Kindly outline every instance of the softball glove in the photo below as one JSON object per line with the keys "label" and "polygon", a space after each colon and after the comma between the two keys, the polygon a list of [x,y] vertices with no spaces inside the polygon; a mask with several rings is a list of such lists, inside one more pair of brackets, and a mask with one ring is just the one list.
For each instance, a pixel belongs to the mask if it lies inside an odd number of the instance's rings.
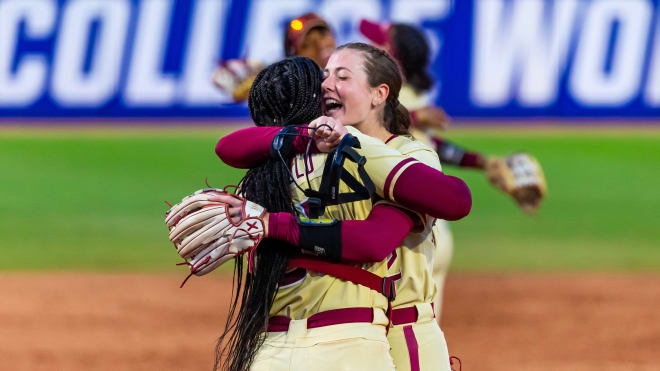
{"label": "softball glove", "polygon": [[[183,198],[181,202],[173,206],[165,215],[165,221],[169,230],[169,238],[176,248],[179,255],[185,260],[183,264],[190,265],[191,274],[200,276],[208,273],[227,261],[233,258],[246,253],[251,254],[260,242],[264,234],[264,208],[237,195],[229,193],[222,189],[209,188],[200,190],[189,196]],[[233,222],[230,217],[228,204],[217,200],[217,195],[230,195],[242,201],[241,219],[237,222]]]}
{"label": "softball glove", "polygon": [[547,187],[543,171],[537,160],[531,155],[524,153],[516,153],[505,158],[497,157],[492,157],[487,159],[486,164],[486,173],[490,182],[498,188],[512,197],[517,204],[527,213],[533,213],[538,209],[547,191]]}
{"label": "softball glove", "polygon": [[212,81],[216,87],[227,94],[231,95],[235,102],[240,102],[247,101],[249,95],[249,91],[254,80],[257,74],[263,69],[263,65],[257,62],[243,59],[233,59],[221,63],[216,69],[212,76]]}

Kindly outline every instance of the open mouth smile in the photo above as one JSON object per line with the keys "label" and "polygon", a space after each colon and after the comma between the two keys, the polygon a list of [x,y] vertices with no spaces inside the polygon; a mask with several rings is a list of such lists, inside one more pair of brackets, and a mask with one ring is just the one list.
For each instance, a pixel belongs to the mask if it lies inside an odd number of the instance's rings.
{"label": "open mouth smile", "polygon": [[339,101],[337,99],[331,98],[326,98],[324,101],[324,108],[325,114],[330,115],[342,109],[343,108],[343,104]]}

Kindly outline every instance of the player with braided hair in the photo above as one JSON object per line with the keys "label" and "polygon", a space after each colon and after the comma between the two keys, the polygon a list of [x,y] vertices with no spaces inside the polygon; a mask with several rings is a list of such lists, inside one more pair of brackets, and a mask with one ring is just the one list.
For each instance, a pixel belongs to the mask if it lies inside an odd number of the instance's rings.
{"label": "player with braided hair", "polygon": [[[388,140],[424,162],[433,163],[439,168],[439,163],[433,151],[417,144],[410,137],[393,135],[393,133],[405,134],[407,129],[407,115],[404,108],[398,104],[396,99],[401,82],[401,78],[395,63],[386,53],[365,44],[347,44],[332,55],[339,55],[338,60],[353,59],[351,69],[341,66],[330,73],[326,81],[349,80],[348,71],[354,71],[356,80],[369,78],[363,82],[372,88],[372,96],[365,107],[364,98],[343,87],[336,90],[335,99],[326,97],[326,112],[334,115],[341,111],[346,113],[345,119],[351,122],[367,115],[366,120],[355,123],[381,140]],[[389,276],[389,282],[395,282],[398,288],[400,280],[408,285],[417,278],[421,288],[417,297],[404,295],[400,302],[402,307],[393,311],[391,317],[395,324],[404,325],[412,320],[423,337],[419,353],[415,352],[410,344],[398,342],[397,350],[391,352],[406,355],[395,359],[398,368],[420,366],[424,369],[449,369],[448,356],[443,336],[433,318],[430,300],[435,290],[425,257],[433,247],[429,230],[433,219],[410,211],[404,211],[412,214],[419,231],[415,233],[408,233],[407,242],[379,266],[389,271],[392,267],[399,267],[398,275]],[[407,173],[424,166],[419,163],[411,163],[410,167],[400,173],[397,171],[379,181],[377,174],[375,182],[394,183],[394,187],[386,186],[382,196],[394,191],[394,198],[405,205],[410,199],[401,190],[413,191],[415,195],[436,194],[451,205],[452,197],[443,197],[444,191],[453,186],[436,184],[425,192],[423,184],[415,184],[418,177],[407,177]],[[251,166],[251,162],[262,158],[268,146],[254,145],[249,149],[244,146],[231,146],[231,142],[240,142],[240,136],[257,130],[245,129],[220,140],[216,149],[221,158],[233,166]],[[302,246],[309,240],[304,227],[296,225],[293,234],[290,229],[292,222],[291,218],[280,213],[268,223],[271,235]],[[294,297],[301,297],[302,293],[318,286],[316,279],[332,279],[326,276],[303,275],[300,283],[292,287]],[[356,261],[350,241],[343,238],[350,228],[344,228],[341,232],[343,246],[339,246],[339,254],[325,256],[348,261]],[[348,295],[322,295],[325,305],[346,304]],[[415,334],[407,334],[402,326],[394,326],[387,337],[415,339]],[[336,249],[329,241],[316,241],[307,248],[320,247],[326,250]],[[443,215],[433,214],[433,210],[425,209],[418,204],[411,209],[427,211],[432,215],[454,220],[455,216],[447,212]],[[369,217],[378,209],[392,204],[384,200],[377,203]],[[290,318],[297,318],[295,306],[286,307]],[[309,176],[313,182],[319,179],[320,172],[314,169]],[[304,184],[306,171],[299,175],[296,169],[296,181]],[[311,158],[310,168],[319,169],[323,166]],[[333,125],[339,129],[341,125],[330,118],[320,118]],[[306,158],[299,159],[293,164],[302,169]],[[345,212],[339,217],[344,218],[354,216]],[[416,303],[423,311],[418,313]],[[251,153],[256,149],[263,154]],[[427,202],[433,200],[423,196]],[[330,86],[326,94],[333,90]],[[409,270],[404,273],[404,265]],[[393,298],[395,306],[398,299]],[[339,70],[339,76],[334,75]]]}
{"label": "player with braided hair", "polygon": [[[278,288],[278,283],[282,279],[287,268],[289,259],[297,250],[285,243],[274,239],[264,239],[256,251],[254,271],[246,275],[243,283],[243,259],[236,259],[234,275],[235,283],[230,313],[224,332],[217,343],[215,368],[219,367],[222,360],[225,370],[244,370],[248,369],[262,340],[261,335],[266,324],[271,306]],[[321,114],[321,96],[310,89],[318,84],[320,73],[314,62],[305,58],[294,58],[272,65],[257,76],[254,83],[255,88],[251,91],[249,105],[252,119],[256,124],[298,125],[310,122]],[[260,165],[249,169],[241,183],[241,193],[248,199],[265,207],[270,211],[294,213],[294,207],[289,190],[290,180],[288,169],[279,159],[269,158]],[[227,351],[223,362],[222,359],[225,342]]]}

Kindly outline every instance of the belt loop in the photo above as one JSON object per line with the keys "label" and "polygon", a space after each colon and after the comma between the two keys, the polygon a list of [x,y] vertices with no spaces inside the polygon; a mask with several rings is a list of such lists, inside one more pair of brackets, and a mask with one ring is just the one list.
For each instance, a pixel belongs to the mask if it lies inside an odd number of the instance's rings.
{"label": "belt loop", "polygon": [[419,303],[414,305],[417,311],[417,318],[416,323],[425,322],[435,317],[435,315],[433,307],[430,303]]}
{"label": "belt loop", "polygon": [[287,341],[293,341],[293,340],[305,337],[307,334],[307,319],[303,319],[299,320],[290,320],[289,327],[287,333]]}
{"label": "belt loop", "polygon": [[373,313],[373,317],[372,324],[388,326],[389,320],[386,313],[382,309],[375,307],[373,309],[372,307]]}

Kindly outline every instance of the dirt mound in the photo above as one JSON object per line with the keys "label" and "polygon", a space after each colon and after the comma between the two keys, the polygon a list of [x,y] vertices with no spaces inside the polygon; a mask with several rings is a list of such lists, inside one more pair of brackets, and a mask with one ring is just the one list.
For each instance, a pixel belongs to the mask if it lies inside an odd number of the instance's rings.
{"label": "dirt mound", "polygon": [[[114,274],[6,274],[1,275],[3,304],[0,308],[0,362],[2,369],[21,370],[190,370],[211,369],[215,344],[227,312],[231,282],[223,277],[192,278],[184,289],[178,289],[182,275]],[[451,353],[461,358],[464,370],[657,370],[660,364],[660,313],[656,307],[660,297],[660,275],[602,275],[515,274],[511,275],[450,275],[446,292],[443,325]]]}

